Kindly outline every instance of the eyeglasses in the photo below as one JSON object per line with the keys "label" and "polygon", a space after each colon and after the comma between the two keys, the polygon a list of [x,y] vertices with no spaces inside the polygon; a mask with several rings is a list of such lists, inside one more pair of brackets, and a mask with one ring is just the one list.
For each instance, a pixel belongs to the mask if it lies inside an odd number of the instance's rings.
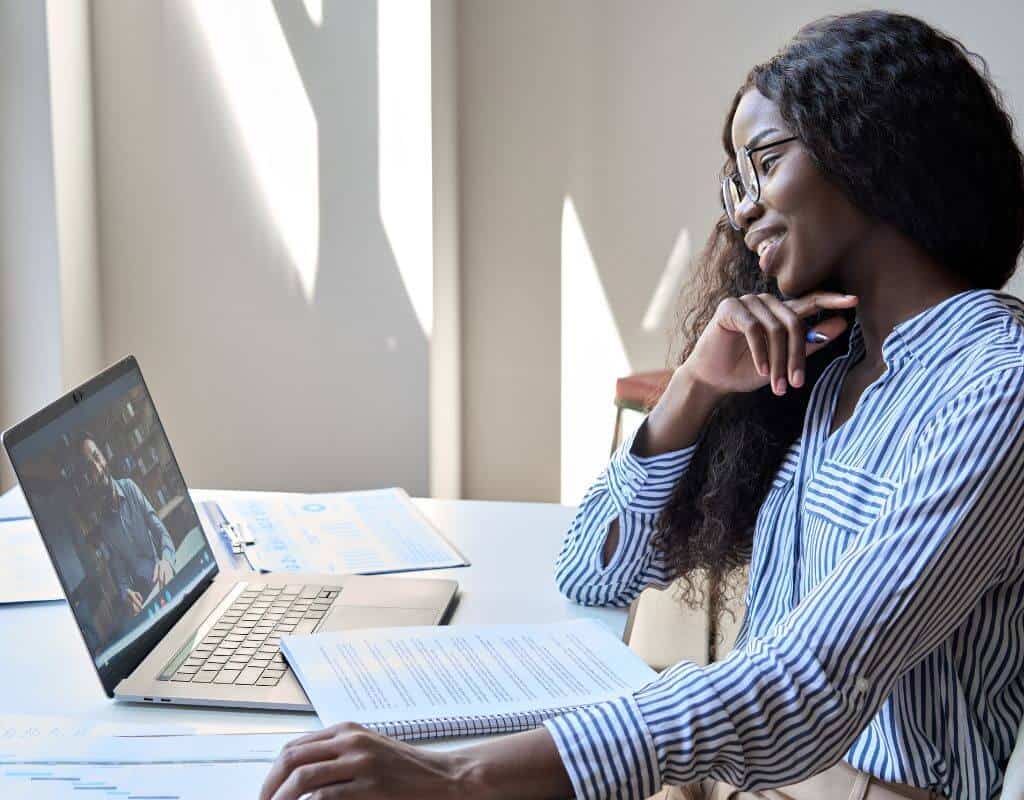
{"label": "eyeglasses", "polygon": [[732,227],[736,230],[741,230],[741,226],[736,222],[736,210],[740,204],[744,195],[753,203],[759,202],[761,193],[760,181],[751,156],[757,152],[790,142],[798,138],[796,135],[752,148],[744,146],[737,151],[736,158],[738,175],[726,176],[722,182],[722,190],[723,202],[727,217]]}

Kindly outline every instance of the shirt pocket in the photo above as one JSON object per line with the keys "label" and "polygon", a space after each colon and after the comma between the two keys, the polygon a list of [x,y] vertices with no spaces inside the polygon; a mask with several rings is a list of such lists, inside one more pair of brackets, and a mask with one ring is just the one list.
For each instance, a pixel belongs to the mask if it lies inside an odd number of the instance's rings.
{"label": "shirt pocket", "polygon": [[808,482],[805,490],[804,511],[808,514],[821,518],[832,526],[854,533],[862,531],[880,516],[887,502],[897,487],[896,483],[861,468],[834,460],[825,460]]}

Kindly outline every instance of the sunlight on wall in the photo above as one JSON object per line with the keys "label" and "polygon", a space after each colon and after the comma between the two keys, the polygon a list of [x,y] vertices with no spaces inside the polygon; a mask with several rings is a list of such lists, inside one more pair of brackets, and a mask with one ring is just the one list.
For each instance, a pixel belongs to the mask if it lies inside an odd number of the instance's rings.
{"label": "sunlight on wall", "polygon": [[319,244],[319,187],[318,132],[316,118],[275,11],[270,1],[232,0],[191,0],[191,6],[220,79],[221,86],[269,212],[292,261],[300,286],[308,303],[315,295]]}
{"label": "sunlight on wall", "polygon": [[631,372],[629,362],[596,266],[572,200],[568,196],[564,199],[561,234],[561,501],[566,504],[579,504],[585,491],[607,462],[613,427],[615,380]]}
{"label": "sunlight on wall", "polygon": [[430,337],[433,324],[433,240],[432,195],[431,82],[431,20],[429,0],[378,0],[379,174],[380,186],[380,216],[412,307],[426,337]]}
{"label": "sunlight on wall", "polygon": [[315,26],[320,27],[323,21],[323,0],[302,0],[310,20]]}
{"label": "sunlight on wall", "polygon": [[645,332],[663,331],[672,325],[679,295],[691,256],[691,244],[688,229],[683,228],[678,235],[664,270],[656,288],[642,322],[642,327]]}

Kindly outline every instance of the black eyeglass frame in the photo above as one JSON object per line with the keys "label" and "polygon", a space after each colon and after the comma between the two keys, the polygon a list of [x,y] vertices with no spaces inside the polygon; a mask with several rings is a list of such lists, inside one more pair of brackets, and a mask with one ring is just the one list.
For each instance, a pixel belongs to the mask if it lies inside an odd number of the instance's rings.
{"label": "black eyeglass frame", "polygon": [[[737,231],[743,229],[735,222],[735,208],[741,200],[736,184],[737,175],[740,180],[740,187],[745,195],[753,203],[759,202],[761,194],[761,186],[756,167],[751,157],[755,153],[796,140],[800,137],[794,135],[768,143],[762,144],[752,148],[743,145],[736,154],[737,174],[724,177],[722,181],[722,198],[727,218],[731,226]],[[745,180],[743,166],[744,162],[749,168],[750,174],[749,183]]]}

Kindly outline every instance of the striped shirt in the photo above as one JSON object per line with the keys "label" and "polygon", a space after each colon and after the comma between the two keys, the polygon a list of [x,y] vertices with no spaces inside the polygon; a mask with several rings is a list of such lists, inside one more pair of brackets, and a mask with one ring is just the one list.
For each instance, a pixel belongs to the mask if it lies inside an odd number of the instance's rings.
{"label": "striped shirt", "polygon": [[[936,790],[945,797],[968,800],[997,796],[1024,710],[1024,389],[1024,302],[994,290],[973,290],[954,295],[897,325],[882,344],[886,372],[864,390],[850,419],[829,435],[843,376],[865,353],[860,323],[854,321],[846,354],[831,361],[812,389],[801,435],[789,450],[756,517],[745,617],[735,647],[724,660],[704,667],[682,661],[633,695],[547,722],[578,797],[647,797],[663,782],[682,784],[709,777],[758,790],[800,782],[842,759],[882,779]],[[674,577],[650,542],[656,517],[684,473],[697,445],[646,459],[632,454],[632,438],[623,445],[585,497],[564,542],[555,570],[559,590],[577,603],[627,605],[646,585],[664,586]],[[618,517],[621,542],[606,567],[601,562],[608,525]]]}

